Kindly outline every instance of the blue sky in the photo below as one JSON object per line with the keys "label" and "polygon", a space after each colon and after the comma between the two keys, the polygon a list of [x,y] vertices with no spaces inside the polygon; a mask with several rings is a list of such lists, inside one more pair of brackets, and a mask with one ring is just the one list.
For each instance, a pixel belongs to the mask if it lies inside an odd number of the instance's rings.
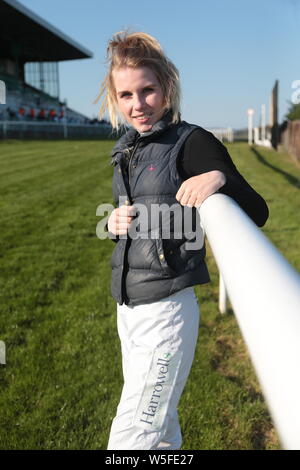
{"label": "blue sky", "polygon": [[261,104],[266,104],[268,123],[270,93],[276,79],[279,79],[279,119],[283,119],[293,92],[292,82],[300,79],[300,0],[153,0],[149,1],[126,0],[18,0],[24,5],[94,53],[93,59],[60,62],[60,99],[67,99],[68,106],[91,117],[96,117],[99,107],[91,102],[96,98],[101,82],[106,74],[105,55],[107,42],[114,32],[129,28],[135,31],[144,31],[156,37],[160,42],[166,53],[180,71],[182,90],[182,119],[206,127],[226,127],[241,128],[247,126],[247,108],[251,107],[255,110],[254,124],[259,124]]}

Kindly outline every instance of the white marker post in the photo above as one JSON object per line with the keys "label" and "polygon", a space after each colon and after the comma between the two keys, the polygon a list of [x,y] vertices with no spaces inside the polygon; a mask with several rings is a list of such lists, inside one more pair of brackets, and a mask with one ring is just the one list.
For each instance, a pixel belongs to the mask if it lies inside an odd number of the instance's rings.
{"label": "white marker post", "polygon": [[4,341],[0,341],[0,364],[6,364],[6,359],[5,350],[6,350]]}
{"label": "white marker post", "polygon": [[6,104],[6,86],[4,81],[0,80],[0,104]]}
{"label": "white marker post", "polygon": [[254,110],[251,108],[250,107],[247,111],[248,117],[248,144],[251,145],[252,145],[253,141],[253,118]]}
{"label": "white marker post", "polygon": [[266,108],[265,104],[262,104],[261,107],[261,136],[262,144],[265,145],[266,133]]}

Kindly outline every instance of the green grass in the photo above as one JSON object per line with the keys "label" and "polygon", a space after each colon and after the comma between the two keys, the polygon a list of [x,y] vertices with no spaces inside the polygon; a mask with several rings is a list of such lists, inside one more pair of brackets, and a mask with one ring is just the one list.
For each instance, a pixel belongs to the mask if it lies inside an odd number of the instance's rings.
{"label": "green grass", "polygon": [[[0,339],[6,343],[6,365],[0,365],[0,449],[106,449],[111,422],[115,414],[122,387],[121,355],[116,326],[116,305],[110,294],[110,256],[115,243],[109,240],[99,240],[96,235],[96,207],[103,202],[112,203],[111,184],[112,168],[108,163],[113,141],[83,141],[43,142],[8,141],[0,143],[1,185],[0,211],[1,229]],[[210,248],[207,243],[207,260],[212,282],[196,288],[201,310],[201,324],[196,354],[190,377],[180,402],[179,412],[183,436],[183,449],[276,449],[280,446],[232,310],[223,316],[218,311],[218,273]],[[297,204],[300,170],[288,155],[259,148],[254,152],[244,143],[228,144],[230,154],[242,174],[266,200],[270,209],[270,217],[263,231],[297,270],[300,266],[299,243],[299,212]]]}

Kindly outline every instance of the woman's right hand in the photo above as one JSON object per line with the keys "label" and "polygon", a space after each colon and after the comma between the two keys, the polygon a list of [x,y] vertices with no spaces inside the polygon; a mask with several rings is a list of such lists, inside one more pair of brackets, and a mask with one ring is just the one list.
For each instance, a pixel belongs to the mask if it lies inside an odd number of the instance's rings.
{"label": "woman's right hand", "polygon": [[127,234],[128,229],[130,224],[133,219],[134,214],[134,206],[123,205],[113,210],[108,220],[108,230],[112,233],[116,235],[122,235]]}

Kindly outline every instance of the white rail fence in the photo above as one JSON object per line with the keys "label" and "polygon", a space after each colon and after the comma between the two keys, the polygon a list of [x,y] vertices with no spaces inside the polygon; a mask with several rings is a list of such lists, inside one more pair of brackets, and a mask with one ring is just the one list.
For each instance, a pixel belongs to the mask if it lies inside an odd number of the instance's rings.
{"label": "white rail fence", "polygon": [[300,276],[262,232],[231,197],[221,194],[213,194],[204,201],[199,210],[202,225],[222,276],[221,283],[220,310],[226,312],[226,296],[225,285],[233,309],[247,347],[271,415],[283,448],[289,450],[300,450]]}
{"label": "white rail fence", "polygon": [[206,129],[214,134],[216,138],[223,142],[225,138],[228,142],[233,142],[234,140],[234,133],[231,127],[226,127],[228,128],[206,128]]}
{"label": "white rail fence", "polygon": [[108,138],[106,137],[116,138],[116,135],[112,135],[112,130],[110,126],[95,124],[96,125],[90,124],[71,123],[66,121],[58,122],[44,121],[46,122],[24,121],[0,121],[0,138],[6,139],[7,138],[51,138],[51,137],[55,138],[66,139],[70,137],[75,137],[79,136],[88,138],[91,137]]}

